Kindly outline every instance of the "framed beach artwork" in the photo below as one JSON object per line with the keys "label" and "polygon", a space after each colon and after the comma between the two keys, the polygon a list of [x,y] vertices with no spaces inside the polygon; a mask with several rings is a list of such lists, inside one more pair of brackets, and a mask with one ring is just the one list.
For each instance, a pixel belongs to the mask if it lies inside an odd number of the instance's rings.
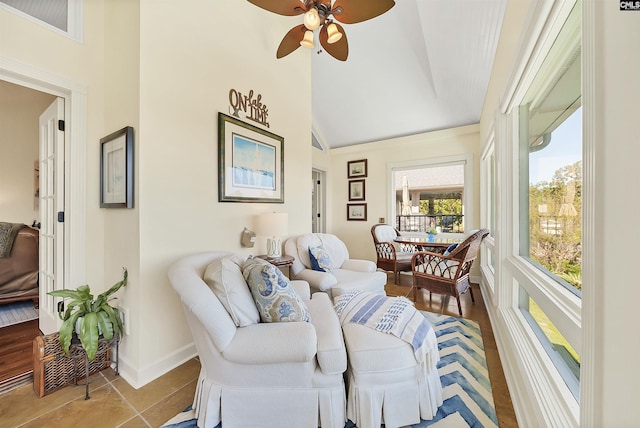
{"label": "framed beach artwork", "polygon": [[275,134],[239,120],[220,112],[218,118],[218,159],[219,172],[218,186],[219,190],[218,201],[223,202],[253,202],[284,203],[284,167],[283,138]]}
{"label": "framed beach artwork", "polygon": [[100,140],[101,147],[100,158],[100,208],[133,208],[133,143],[134,133],[132,127],[127,126],[105,137]]}

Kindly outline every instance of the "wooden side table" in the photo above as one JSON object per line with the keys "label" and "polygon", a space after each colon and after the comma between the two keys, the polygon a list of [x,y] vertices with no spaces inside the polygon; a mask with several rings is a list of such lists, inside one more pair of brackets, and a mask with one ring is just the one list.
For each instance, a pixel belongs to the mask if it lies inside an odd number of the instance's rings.
{"label": "wooden side table", "polygon": [[267,261],[273,265],[279,268],[284,267],[288,267],[288,278],[291,279],[292,273],[291,269],[294,261],[294,257],[287,255],[283,255],[280,257],[275,258],[271,258],[266,255],[259,255],[256,257],[263,259]]}

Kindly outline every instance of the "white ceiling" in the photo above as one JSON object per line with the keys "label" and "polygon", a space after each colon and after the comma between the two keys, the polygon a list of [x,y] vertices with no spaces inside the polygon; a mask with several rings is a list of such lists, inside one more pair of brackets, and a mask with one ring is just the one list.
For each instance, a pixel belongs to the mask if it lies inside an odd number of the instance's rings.
{"label": "white ceiling", "polygon": [[396,0],[396,5],[388,12],[371,20],[351,25],[343,25],[349,44],[349,56],[346,62],[338,61],[326,53],[313,54],[313,110],[314,133],[325,147],[333,148],[392,138],[448,128],[478,123],[490,76],[507,0]]}

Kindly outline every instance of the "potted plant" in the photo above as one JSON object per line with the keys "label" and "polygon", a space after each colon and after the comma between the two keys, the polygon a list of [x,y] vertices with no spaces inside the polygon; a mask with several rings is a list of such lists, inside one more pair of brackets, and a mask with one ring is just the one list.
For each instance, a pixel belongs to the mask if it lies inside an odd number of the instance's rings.
{"label": "potted plant", "polygon": [[109,304],[109,297],[127,284],[128,271],[124,269],[122,280],[113,285],[110,289],[94,298],[90,291],[89,285],[83,285],[74,290],[58,290],[47,293],[52,296],[70,299],[66,305],[66,310],[60,310],[58,314],[63,321],[59,331],[59,340],[63,351],[69,356],[71,341],[75,331],[90,361],[94,359],[98,348],[98,341],[101,334],[107,341],[111,339],[122,331],[122,323],[119,310]]}
{"label": "potted plant", "polygon": [[437,230],[435,228],[431,228],[427,230],[428,238],[429,242],[433,242],[434,240],[435,235],[437,234]]}

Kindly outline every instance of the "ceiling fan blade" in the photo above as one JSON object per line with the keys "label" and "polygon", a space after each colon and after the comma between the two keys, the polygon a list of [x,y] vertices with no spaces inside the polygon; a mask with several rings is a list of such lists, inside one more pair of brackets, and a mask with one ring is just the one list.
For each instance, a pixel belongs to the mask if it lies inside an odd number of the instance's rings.
{"label": "ceiling fan blade", "polygon": [[301,46],[300,43],[304,36],[306,29],[304,25],[297,26],[293,28],[285,35],[280,44],[277,51],[276,57],[279,59],[291,53]]}
{"label": "ceiling fan blade", "polygon": [[281,15],[288,16],[292,16],[299,15],[305,12],[304,5],[300,0],[247,0],[251,3],[259,7],[271,12]]}
{"label": "ceiling fan blade", "polygon": [[328,43],[328,39],[327,26],[323,25],[320,31],[319,36],[320,43],[324,50],[332,56],[337,59],[341,61],[346,61],[348,54],[348,43],[346,35],[344,28],[340,25],[334,22],[334,23],[342,35],[342,37],[336,42],[332,44]]}
{"label": "ceiling fan blade", "polygon": [[[336,0],[333,5],[334,17],[337,20],[343,23],[350,24],[361,22],[378,16],[388,11],[395,5],[395,1],[391,0]],[[335,10],[339,8],[343,9],[340,12]]]}

